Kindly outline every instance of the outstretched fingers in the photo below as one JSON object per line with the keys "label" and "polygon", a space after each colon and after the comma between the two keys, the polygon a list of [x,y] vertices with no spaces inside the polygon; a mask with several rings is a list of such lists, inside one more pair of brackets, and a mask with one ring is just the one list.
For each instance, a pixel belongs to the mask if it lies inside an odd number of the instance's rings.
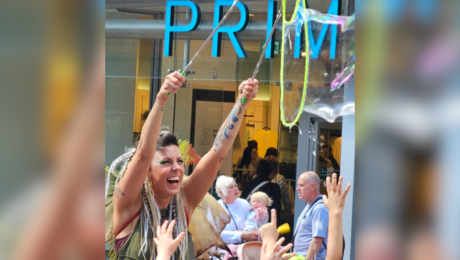
{"label": "outstretched fingers", "polygon": [[181,232],[173,241],[175,244],[179,244],[185,236],[185,232]]}
{"label": "outstretched fingers", "polygon": [[276,227],[277,223],[277,218],[276,211],[277,210],[273,209],[271,211],[271,223],[275,225]]}
{"label": "outstretched fingers", "polygon": [[342,195],[344,198],[348,195],[347,194],[349,191],[351,187],[351,184],[349,183],[343,192]]}
{"label": "outstretched fingers", "polygon": [[342,192],[343,176],[340,176],[339,179],[337,187],[337,191],[340,196],[342,194]]}
{"label": "outstretched fingers", "polygon": [[289,244],[281,249],[280,252],[281,256],[282,255],[286,253],[293,247],[292,243]]}
{"label": "outstretched fingers", "polygon": [[280,251],[279,249],[283,242],[284,242],[285,238],[283,237],[281,237],[275,244],[273,247],[273,251],[276,252]]}
{"label": "outstretched fingers", "polygon": [[173,220],[172,220],[170,225],[168,226],[167,233],[168,235],[172,235],[174,227],[175,227],[175,222],[177,221]]}
{"label": "outstretched fingers", "polygon": [[333,173],[335,174],[332,174],[331,188],[333,192],[337,192],[337,174]]}
{"label": "outstretched fingers", "polygon": [[[280,239],[279,239],[277,243],[275,245],[277,251],[279,250],[278,255],[278,259],[286,260],[291,258],[295,256],[297,254],[294,252],[284,256],[283,255],[287,253],[293,246],[293,245],[294,244],[290,243],[286,246],[281,249],[279,249],[280,247],[281,245],[284,241],[284,237]],[[274,249],[275,251],[275,248]]]}
{"label": "outstretched fingers", "polygon": [[[280,254],[283,255],[287,253],[293,246],[293,244],[291,243],[289,244],[280,250]],[[293,253],[290,253],[282,257],[282,260],[286,260],[291,258],[295,256],[298,253],[294,252],[291,252]]]}
{"label": "outstretched fingers", "polygon": [[161,227],[161,233],[159,234],[163,234],[167,232],[169,222],[167,221],[169,220],[166,220]]}
{"label": "outstretched fingers", "polygon": [[332,178],[328,177],[326,179],[326,189],[328,193],[328,195],[331,189],[331,179]]}

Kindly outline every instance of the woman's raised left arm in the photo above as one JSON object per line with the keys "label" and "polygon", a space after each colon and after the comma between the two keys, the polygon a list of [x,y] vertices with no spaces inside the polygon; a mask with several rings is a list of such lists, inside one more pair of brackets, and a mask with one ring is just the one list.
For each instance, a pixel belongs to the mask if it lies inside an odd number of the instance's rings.
{"label": "woman's raised left arm", "polygon": [[[203,157],[196,167],[192,175],[183,181],[185,195],[184,199],[187,201],[189,208],[189,213],[193,212],[193,211],[200,202],[210,188],[215,179],[217,172],[228,152],[232,146],[241,124],[243,120],[243,117],[250,101],[256,97],[258,90],[258,80],[251,81],[250,79],[240,84],[239,89],[240,94],[232,110],[222,125],[217,135],[211,150],[205,155]],[[244,96],[248,100],[245,102],[241,102]]]}

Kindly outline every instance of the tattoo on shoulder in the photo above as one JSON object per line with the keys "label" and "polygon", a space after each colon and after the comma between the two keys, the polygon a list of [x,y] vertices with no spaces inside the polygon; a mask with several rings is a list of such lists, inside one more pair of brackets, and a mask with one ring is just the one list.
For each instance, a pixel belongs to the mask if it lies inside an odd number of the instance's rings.
{"label": "tattoo on shoulder", "polygon": [[161,112],[163,112],[163,108],[165,107],[161,107]]}
{"label": "tattoo on shoulder", "polygon": [[118,200],[119,199],[126,194],[118,187],[116,187],[114,193],[114,198],[115,196]]}

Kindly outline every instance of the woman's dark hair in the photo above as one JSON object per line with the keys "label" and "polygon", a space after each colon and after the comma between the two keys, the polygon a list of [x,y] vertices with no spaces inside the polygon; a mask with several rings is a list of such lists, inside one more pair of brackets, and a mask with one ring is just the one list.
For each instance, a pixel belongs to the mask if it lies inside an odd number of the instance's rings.
{"label": "woman's dark hair", "polygon": [[277,158],[279,154],[276,148],[270,147],[272,148],[268,148],[264,157],[265,159],[268,156],[272,155],[276,157]]}
{"label": "woman's dark hair", "polygon": [[323,145],[322,148],[322,149],[327,148],[328,148],[328,151],[331,152],[332,152],[332,148],[331,145],[325,144],[327,145]]}
{"label": "woman's dark hair", "polygon": [[165,127],[162,127],[157,141],[156,148],[157,150],[161,150],[165,148],[167,146],[172,145],[179,146],[177,137]]}
{"label": "woman's dark hair", "polygon": [[258,149],[258,145],[257,141],[253,140],[249,141],[248,142],[248,147],[251,147],[256,149],[256,150]]}
{"label": "woman's dark hair", "polygon": [[[156,146],[156,150],[161,150],[165,148],[167,146],[172,145],[179,146],[177,137],[171,132],[170,132],[168,127],[164,126],[162,126],[160,130],[160,131]],[[137,140],[134,144],[134,149],[137,150],[139,143],[140,140]],[[132,159],[134,155],[134,153],[128,160],[128,164]]]}
{"label": "woman's dark hair", "polygon": [[274,172],[277,173],[278,166],[278,162],[275,161],[261,160],[258,165],[257,170],[257,176],[262,179],[267,181],[271,181],[271,179],[269,177],[270,174]]}
{"label": "woman's dark hair", "polygon": [[254,147],[246,147],[245,149],[244,147],[243,158],[241,158],[241,162],[238,166],[239,169],[243,168],[243,166],[248,165],[248,167],[251,162],[251,157],[252,149],[254,149]]}
{"label": "woman's dark hair", "polygon": [[252,150],[255,148],[251,147],[246,147],[243,153],[243,156],[241,162],[238,166],[238,168],[243,168],[243,166],[248,165],[248,167],[251,161],[251,156]]}
{"label": "woman's dark hair", "polygon": [[[251,147],[246,147],[243,153],[243,156],[241,161],[237,168],[242,169],[246,164],[249,168],[249,165],[251,161],[251,156],[252,150],[255,148]],[[234,178],[239,179],[243,173],[240,169],[239,171],[236,171],[233,175]]]}

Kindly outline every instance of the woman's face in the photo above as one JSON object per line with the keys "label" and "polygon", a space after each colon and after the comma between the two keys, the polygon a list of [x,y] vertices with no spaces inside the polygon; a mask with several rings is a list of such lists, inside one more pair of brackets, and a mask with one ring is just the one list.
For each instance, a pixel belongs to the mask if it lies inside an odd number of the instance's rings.
{"label": "woman's face", "polygon": [[152,181],[152,190],[156,193],[172,196],[178,194],[180,190],[182,180],[184,173],[184,164],[182,156],[178,147],[174,145],[170,145],[161,150],[157,150],[154,156],[149,173]]}
{"label": "woman's face", "polygon": [[234,203],[234,202],[238,197],[238,192],[239,192],[237,184],[234,182],[232,182],[227,188],[227,197],[226,195],[223,199],[225,203],[230,204]]}
{"label": "woman's face", "polygon": [[258,155],[257,150],[254,148],[253,147],[251,154],[251,161],[256,160]]}

